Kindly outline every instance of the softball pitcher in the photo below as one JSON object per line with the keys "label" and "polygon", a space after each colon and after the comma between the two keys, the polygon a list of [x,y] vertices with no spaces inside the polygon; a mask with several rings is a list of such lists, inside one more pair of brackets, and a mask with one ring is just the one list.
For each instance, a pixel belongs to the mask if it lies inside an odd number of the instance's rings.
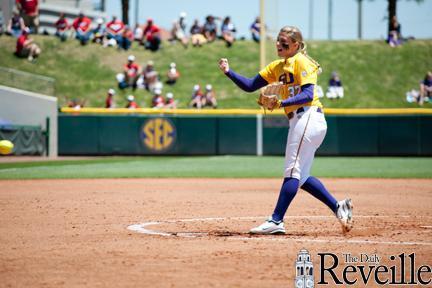
{"label": "softball pitcher", "polygon": [[314,157],[315,152],[323,141],[327,130],[327,126],[323,111],[323,107],[316,94],[317,77],[320,72],[320,65],[306,54],[306,46],[299,28],[287,25],[280,30],[276,43],[277,53],[280,59],[271,63],[252,78],[247,78],[230,70],[228,60],[224,58],[219,60],[219,67],[227,77],[231,79],[237,86],[247,92],[252,92],[263,87],[258,104],[271,110],[283,107],[289,120],[289,130],[286,147],[285,157],[284,178],[277,203],[272,216],[260,226],[251,229],[249,233],[258,234],[265,234],[286,233],[283,220],[288,207],[295,196],[299,187],[308,192],[328,206],[333,211],[340,222],[344,233],[352,229],[352,215],[353,207],[351,199],[346,199],[338,202],[327,190],[320,180],[310,175],[310,171]]}

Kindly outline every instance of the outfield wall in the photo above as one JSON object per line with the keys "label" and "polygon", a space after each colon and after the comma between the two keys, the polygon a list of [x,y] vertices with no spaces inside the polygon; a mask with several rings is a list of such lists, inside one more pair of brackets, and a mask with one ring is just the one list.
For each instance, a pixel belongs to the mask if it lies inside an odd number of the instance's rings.
{"label": "outfield wall", "polygon": [[[227,155],[283,155],[288,131],[288,122],[285,116],[241,115],[138,115],[82,115],[60,114],[59,119],[59,155]],[[328,130],[326,138],[317,155],[360,156],[432,156],[432,115],[420,115],[327,115]]]}
{"label": "outfield wall", "polygon": [[0,85],[0,118],[14,125],[24,125],[39,126],[43,131],[47,131],[49,134],[49,143],[48,147],[50,156],[57,156],[57,117],[58,113],[57,98],[43,95],[18,89],[8,87]]}

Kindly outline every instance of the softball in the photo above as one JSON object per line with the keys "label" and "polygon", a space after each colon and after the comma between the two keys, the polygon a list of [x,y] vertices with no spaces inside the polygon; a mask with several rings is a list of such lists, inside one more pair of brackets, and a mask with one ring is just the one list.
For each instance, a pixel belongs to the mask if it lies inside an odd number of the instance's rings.
{"label": "softball", "polygon": [[14,145],[11,141],[7,140],[4,140],[0,141],[0,154],[5,155],[7,155],[11,153],[14,147]]}

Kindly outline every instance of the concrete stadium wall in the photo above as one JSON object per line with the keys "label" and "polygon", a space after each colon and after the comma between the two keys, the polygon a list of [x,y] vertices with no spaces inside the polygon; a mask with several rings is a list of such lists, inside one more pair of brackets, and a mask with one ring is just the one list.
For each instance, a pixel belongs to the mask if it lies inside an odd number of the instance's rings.
{"label": "concrete stadium wall", "polygon": [[57,142],[58,138],[57,126],[58,116],[58,111],[57,98],[8,87],[0,85],[0,119],[9,121],[14,125],[36,125],[41,126],[44,131],[47,129],[46,124],[46,119],[49,118],[50,125],[49,130],[49,156],[57,156],[58,152]]}

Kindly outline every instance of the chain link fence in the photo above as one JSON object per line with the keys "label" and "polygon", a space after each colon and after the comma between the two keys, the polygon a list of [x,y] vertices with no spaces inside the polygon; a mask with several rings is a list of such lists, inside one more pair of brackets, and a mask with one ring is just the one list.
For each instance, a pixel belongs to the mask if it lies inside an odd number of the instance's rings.
{"label": "chain link fence", "polygon": [[9,68],[0,67],[0,85],[11,87],[34,92],[46,95],[52,96],[56,96],[55,83],[55,79],[48,77],[21,71]]}

